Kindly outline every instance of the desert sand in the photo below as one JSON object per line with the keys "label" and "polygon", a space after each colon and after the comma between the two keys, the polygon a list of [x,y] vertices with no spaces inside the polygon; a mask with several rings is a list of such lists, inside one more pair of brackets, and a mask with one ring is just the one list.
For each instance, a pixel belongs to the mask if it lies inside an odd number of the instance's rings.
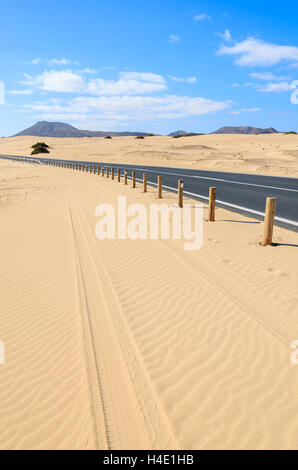
{"label": "desert sand", "polygon": [[271,134],[267,135],[221,135],[213,134],[175,139],[168,137],[147,137],[143,140],[137,140],[133,137],[115,137],[109,141],[102,138],[65,139],[55,138],[27,137],[5,138],[0,139],[0,153],[23,155],[29,155],[31,151],[30,146],[39,141],[44,141],[52,147],[50,155],[57,158],[86,160],[162,166],[204,169],[273,175],[298,177],[298,135]]}
{"label": "desert sand", "polygon": [[[0,297],[1,301],[0,340],[5,343],[6,361],[0,368],[0,449],[297,449],[298,423],[298,366],[291,362],[291,342],[298,339],[298,242],[296,233],[275,226],[274,239],[278,246],[260,246],[263,222],[221,209],[216,210],[216,223],[204,222],[204,245],[199,251],[184,251],[184,240],[98,240],[95,236],[95,207],[101,203],[115,204],[119,195],[127,196],[128,203],[158,203],[156,189],[151,187],[145,195],[138,182],[136,189],[100,176],[67,170],[0,160]],[[141,141],[131,139],[106,141],[94,139],[42,139],[54,147],[50,154],[61,157],[149,163],[217,168],[297,175],[297,136],[212,136],[178,139],[154,137]],[[1,139],[0,153],[29,154],[28,148],[37,138]],[[201,163],[196,149],[179,151],[179,146],[213,146],[221,140],[218,163],[215,157]],[[176,204],[177,195],[164,192],[162,203]],[[239,156],[229,155],[236,138]],[[257,149],[248,155],[248,141]],[[257,148],[266,145],[266,151]]]}

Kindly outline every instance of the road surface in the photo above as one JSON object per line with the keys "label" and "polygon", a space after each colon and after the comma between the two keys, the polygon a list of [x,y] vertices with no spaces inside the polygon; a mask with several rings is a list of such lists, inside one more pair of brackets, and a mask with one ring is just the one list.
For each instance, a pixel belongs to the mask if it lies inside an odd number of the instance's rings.
{"label": "road surface", "polygon": [[46,164],[47,162],[76,163],[114,168],[121,168],[121,175],[126,169],[130,178],[132,170],[136,172],[136,178],[140,181],[144,172],[147,172],[148,184],[157,185],[157,175],[163,176],[163,187],[168,190],[177,192],[178,179],[184,180],[184,194],[200,201],[208,201],[209,187],[216,187],[217,193],[217,205],[255,218],[263,219],[264,215],[266,197],[275,197],[277,201],[275,224],[298,232],[298,178],[236,173],[191,169],[122,164],[102,162],[88,162],[84,161],[56,159],[0,155],[0,157],[18,160],[23,159],[28,160],[32,163]]}

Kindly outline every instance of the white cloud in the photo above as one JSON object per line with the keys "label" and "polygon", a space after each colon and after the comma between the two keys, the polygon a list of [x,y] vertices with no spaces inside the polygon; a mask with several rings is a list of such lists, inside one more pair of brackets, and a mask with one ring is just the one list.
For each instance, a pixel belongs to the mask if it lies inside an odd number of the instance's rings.
{"label": "white cloud", "polygon": [[234,88],[242,86],[241,85],[237,83],[236,83],[232,84],[233,89]]}
{"label": "white cloud", "polygon": [[257,112],[262,110],[262,108],[254,107],[255,108],[251,107],[253,108],[243,108],[237,111],[231,111],[229,114],[237,115],[244,112],[244,113]]}
{"label": "white cloud", "polygon": [[214,33],[217,35],[223,39],[223,40],[227,42],[231,41],[232,37],[230,32],[227,28],[224,33],[218,33],[220,32]]}
{"label": "white cloud", "polygon": [[47,91],[60,92],[69,93],[78,92],[82,90],[84,86],[84,82],[82,78],[77,74],[73,73],[70,71],[55,71],[51,70],[53,71],[47,72],[47,71],[38,76],[34,78],[29,75],[25,74],[25,80],[20,83],[42,90]]}
{"label": "white cloud", "polygon": [[95,69],[92,69],[88,67],[77,71],[77,73],[84,74],[96,74],[99,72]]}
{"label": "white cloud", "polygon": [[254,72],[256,73],[250,73],[249,75],[253,78],[254,78],[266,81],[270,81],[275,80],[276,76],[269,72],[260,73]]}
{"label": "white cloud", "polygon": [[171,95],[167,95],[162,97],[126,96],[77,97],[68,102],[65,106],[41,103],[35,103],[32,105],[26,105],[25,108],[31,110],[54,115],[66,115],[100,116],[100,119],[118,121],[152,120],[157,118],[166,119],[180,118],[190,116],[197,116],[215,112],[225,109],[229,106],[229,102],[219,102],[197,97]]}
{"label": "white cloud", "polygon": [[272,80],[279,81],[284,81],[289,79],[289,77],[283,76],[276,76],[270,72],[259,73],[255,72],[256,73],[250,73],[249,75],[253,78],[254,78],[265,81],[274,81]]}
{"label": "white cloud", "polygon": [[164,84],[165,82],[164,78],[160,75],[152,73],[148,73],[130,72],[120,72],[119,74],[122,79],[126,79],[130,80],[130,79],[134,80],[138,80],[146,82],[156,83],[160,83]]}
{"label": "white cloud", "polygon": [[282,92],[291,91],[292,89],[291,84],[287,82],[281,82],[277,83],[269,83],[265,85],[261,86],[256,86],[257,90],[261,92]]}
{"label": "white cloud", "polygon": [[179,35],[170,35],[168,39],[168,42],[173,43],[177,43],[181,40],[180,39]]}
{"label": "white cloud", "polygon": [[9,94],[16,95],[31,95],[33,92],[33,90],[29,89],[25,90],[12,90],[8,91]]}
{"label": "white cloud", "polygon": [[31,61],[33,62],[30,62],[34,65],[36,65],[40,63],[41,61],[41,59],[39,58],[37,58]]}
{"label": "white cloud", "polygon": [[298,61],[298,47],[290,46],[281,46],[274,44],[267,43],[261,40],[250,37],[249,38],[232,46],[222,46],[217,53],[220,55],[225,55],[225,54],[238,56],[234,63],[242,66],[246,65],[251,66],[271,66],[283,61]]}
{"label": "white cloud", "polygon": [[195,77],[191,77],[181,78],[170,75],[168,77],[172,80],[178,82],[192,83],[196,83],[197,82],[197,78]]}
{"label": "white cloud", "polygon": [[161,91],[167,89],[166,83],[163,77],[159,75],[151,73],[122,72],[118,75],[121,77],[117,80],[94,79],[90,81],[87,88],[87,92],[94,95],[107,96],[133,95],[146,94]]}
{"label": "white cloud", "polygon": [[48,65],[52,66],[55,65],[65,65],[72,64],[79,65],[79,63],[78,61],[74,61],[67,59],[63,58],[61,59],[52,59],[48,61]]}
{"label": "white cloud", "polygon": [[209,20],[211,19],[211,17],[204,13],[200,14],[199,14],[194,17],[195,22],[196,21]]}

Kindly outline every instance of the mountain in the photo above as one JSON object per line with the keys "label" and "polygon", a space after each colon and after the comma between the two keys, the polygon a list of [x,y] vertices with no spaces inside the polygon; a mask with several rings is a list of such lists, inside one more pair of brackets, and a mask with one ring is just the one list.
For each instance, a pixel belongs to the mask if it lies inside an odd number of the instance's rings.
{"label": "mountain", "polygon": [[175,137],[179,136],[180,137],[185,136],[189,136],[204,135],[200,133],[189,133],[182,130],[179,130],[168,134],[169,137]]}
{"label": "mountain", "polygon": [[181,136],[186,134],[188,133],[182,130],[177,130],[179,131],[175,131],[168,134],[169,137],[177,136]]}
{"label": "mountain", "polygon": [[148,133],[134,132],[110,132],[96,131],[80,130],[66,123],[54,122],[40,121],[31,127],[26,129],[19,133],[14,136],[26,136],[49,137],[72,138],[94,137],[117,136],[146,136]]}
{"label": "mountain", "polygon": [[272,128],[264,128],[266,129],[252,127],[248,126],[245,126],[241,127],[223,127],[219,129],[212,133],[213,134],[266,134],[277,133],[278,131],[271,127]]}

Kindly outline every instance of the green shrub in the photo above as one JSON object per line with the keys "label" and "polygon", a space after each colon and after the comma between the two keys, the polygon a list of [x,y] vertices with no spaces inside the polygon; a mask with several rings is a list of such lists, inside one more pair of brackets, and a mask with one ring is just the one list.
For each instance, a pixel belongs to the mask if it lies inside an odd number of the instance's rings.
{"label": "green shrub", "polygon": [[49,153],[49,149],[48,151],[49,146],[46,144],[42,142],[40,142],[33,145],[32,146],[33,152],[32,150],[31,155],[34,155],[42,153]]}

